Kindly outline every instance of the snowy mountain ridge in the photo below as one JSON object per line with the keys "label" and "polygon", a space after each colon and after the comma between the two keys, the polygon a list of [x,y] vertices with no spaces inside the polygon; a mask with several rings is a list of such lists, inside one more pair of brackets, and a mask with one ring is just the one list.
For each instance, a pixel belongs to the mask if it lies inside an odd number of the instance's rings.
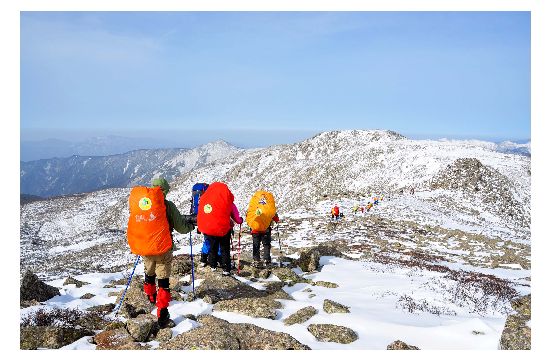
{"label": "snowy mountain ridge", "polygon": [[192,149],[164,149],[136,150],[122,154],[106,156],[81,156],[77,155],[67,158],[46,159],[21,163],[20,180],[22,193],[45,197],[86,192],[107,188],[132,186],[132,185],[148,183],[155,177],[162,174],[171,179],[196,167],[207,164],[236,152],[237,148],[223,141],[217,141]]}
{"label": "snowy mountain ridge", "polygon": [[[235,196],[235,202],[241,213],[245,212],[250,197],[256,189],[264,188],[274,193],[280,215],[303,215],[326,219],[333,203],[340,203],[344,212],[349,215],[354,204],[364,205],[375,195],[387,197],[385,207],[377,210],[376,215],[398,221],[408,221],[431,226],[443,226],[486,236],[530,244],[530,157],[499,153],[481,146],[464,141],[427,141],[409,140],[393,132],[377,131],[341,131],[323,133],[297,144],[272,146],[264,149],[238,150],[210,164],[197,167],[180,175],[161,173],[172,185],[168,196],[185,214],[189,209],[190,190],[195,182],[225,181]],[[94,249],[94,243],[112,248],[112,257],[127,254],[124,237],[128,216],[127,200],[129,188],[114,188],[91,193],[29,203],[21,207],[21,235],[22,265],[32,260],[39,261],[49,248],[69,251]],[[471,167],[471,173],[459,173],[462,164]],[[163,164],[178,165],[174,157]],[[416,191],[413,197],[409,196],[410,187]],[[221,145],[218,151],[223,154],[225,149]],[[97,204],[96,199],[109,202]],[[43,246],[44,250],[36,250],[36,246]]]}

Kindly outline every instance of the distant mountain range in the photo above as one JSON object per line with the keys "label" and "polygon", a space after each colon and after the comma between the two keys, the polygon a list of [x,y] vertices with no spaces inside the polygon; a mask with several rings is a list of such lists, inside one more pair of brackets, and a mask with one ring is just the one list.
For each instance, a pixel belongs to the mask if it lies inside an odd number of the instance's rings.
{"label": "distant mountain range", "polygon": [[116,136],[111,135],[109,136],[93,137],[80,141],[68,141],[59,139],[51,138],[43,140],[29,141],[21,141],[21,150],[20,161],[28,161],[55,158],[64,158],[76,155],[81,156],[106,156],[125,153],[130,151],[148,149],[171,148],[175,145],[167,145],[157,140],[150,138],[136,138]]}
{"label": "distant mountain range", "polygon": [[131,186],[137,184],[149,184],[154,177],[162,176],[171,179],[192,169],[231,155],[239,149],[223,141],[218,141],[192,149],[166,149],[138,150],[116,155],[104,156],[74,156],[63,158],[44,159],[20,163],[20,181],[21,193],[44,197],[88,192],[108,188]]}

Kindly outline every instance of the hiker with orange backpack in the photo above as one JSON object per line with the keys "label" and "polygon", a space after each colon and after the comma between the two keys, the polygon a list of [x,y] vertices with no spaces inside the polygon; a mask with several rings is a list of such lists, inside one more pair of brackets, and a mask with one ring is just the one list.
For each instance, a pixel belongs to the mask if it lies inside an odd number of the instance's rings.
{"label": "hiker with orange backpack", "polygon": [[253,244],[253,267],[261,267],[260,248],[260,243],[263,247],[263,255],[262,257],[265,267],[271,266],[271,257],[270,253],[271,245],[271,225],[272,221],[279,223],[279,219],[273,194],[263,190],[258,190],[252,197],[249,203],[249,207],[246,214],[246,220],[251,229]]}
{"label": "hiker with orange backpack", "polygon": [[200,198],[197,219],[197,225],[199,230],[210,240],[211,244],[208,259],[208,263],[213,271],[216,270],[217,262],[217,252],[221,245],[221,266],[223,269],[222,275],[229,276],[231,272],[230,242],[232,227],[231,223],[232,219],[236,224],[242,224],[243,220],[240,216],[236,207],[233,202],[234,197],[227,185],[221,182],[213,182]]}
{"label": "hiker with orange backpack", "polygon": [[[158,324],[162,328],[176,326],[170,318],[168,307],[171,300],[169,281],[173,256],[174,243],[172,234],[175,229],[178,233],[186,234],[193,230],[197,219],[193,216],[183,216],[172,201],[166,200],[166,195],[169,191],[169,183],[163,178],[152,180],[152,188],[141,186],[134,187],[131,191],[129,200],[130,210],[130,215],[127,232],[128,240],[132,253],[143,257],[145,273],[144,291],[151,303],[156,304]],[[158,279],[158,291],[156,284]]]}

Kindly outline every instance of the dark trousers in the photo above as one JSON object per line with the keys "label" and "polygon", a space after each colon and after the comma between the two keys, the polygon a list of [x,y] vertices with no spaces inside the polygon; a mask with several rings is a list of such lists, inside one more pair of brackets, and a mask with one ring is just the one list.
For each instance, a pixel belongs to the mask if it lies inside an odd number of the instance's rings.
{"label": "dark trousers", "polygon": [[253,258],[256,262],[260,260],[260,242],[263,246],[263,260],[269,263],[271,262],[270,252],[271,246],[271,226],[265,232],[261,233],[252,233],[253,247]]}
{"label": "dark trousers", "polygon": [[231,268],[230,245],[230,240],[231,234],[229,230],[226,235],[221,237],[215,236],[207,236],[211,243],[210,249],[208,257],[208,264],[212,267],[217,267],[217,262],[218,258],[217,253],[219,248],[221,247],[221,267],[226,271],[230,272]]}

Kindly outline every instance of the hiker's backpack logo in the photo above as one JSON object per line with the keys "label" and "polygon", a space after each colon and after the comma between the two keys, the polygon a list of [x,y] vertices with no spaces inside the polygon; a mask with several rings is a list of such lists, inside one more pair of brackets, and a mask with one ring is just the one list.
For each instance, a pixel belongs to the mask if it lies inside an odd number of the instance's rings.
{"label": "hiker's backpack logo", "polygon": [[206,214],[207,214],[211,213],[213,209],[211,205],[210,204],[206,204],[203,209]]}
{"label": "hiker's backpack logo", "polygon": [[150,199],[146,197],[144,197],[139,200],[139,204],[138,204],[140,209],[145,211],[150,209],[152,207],[152,203]]}
{"label": "hiker's backpack logo", "polygon": [[262,195],[262,197],[259,201],[258,203],[262,205],[266,205],[267,203],[265,195]]}

